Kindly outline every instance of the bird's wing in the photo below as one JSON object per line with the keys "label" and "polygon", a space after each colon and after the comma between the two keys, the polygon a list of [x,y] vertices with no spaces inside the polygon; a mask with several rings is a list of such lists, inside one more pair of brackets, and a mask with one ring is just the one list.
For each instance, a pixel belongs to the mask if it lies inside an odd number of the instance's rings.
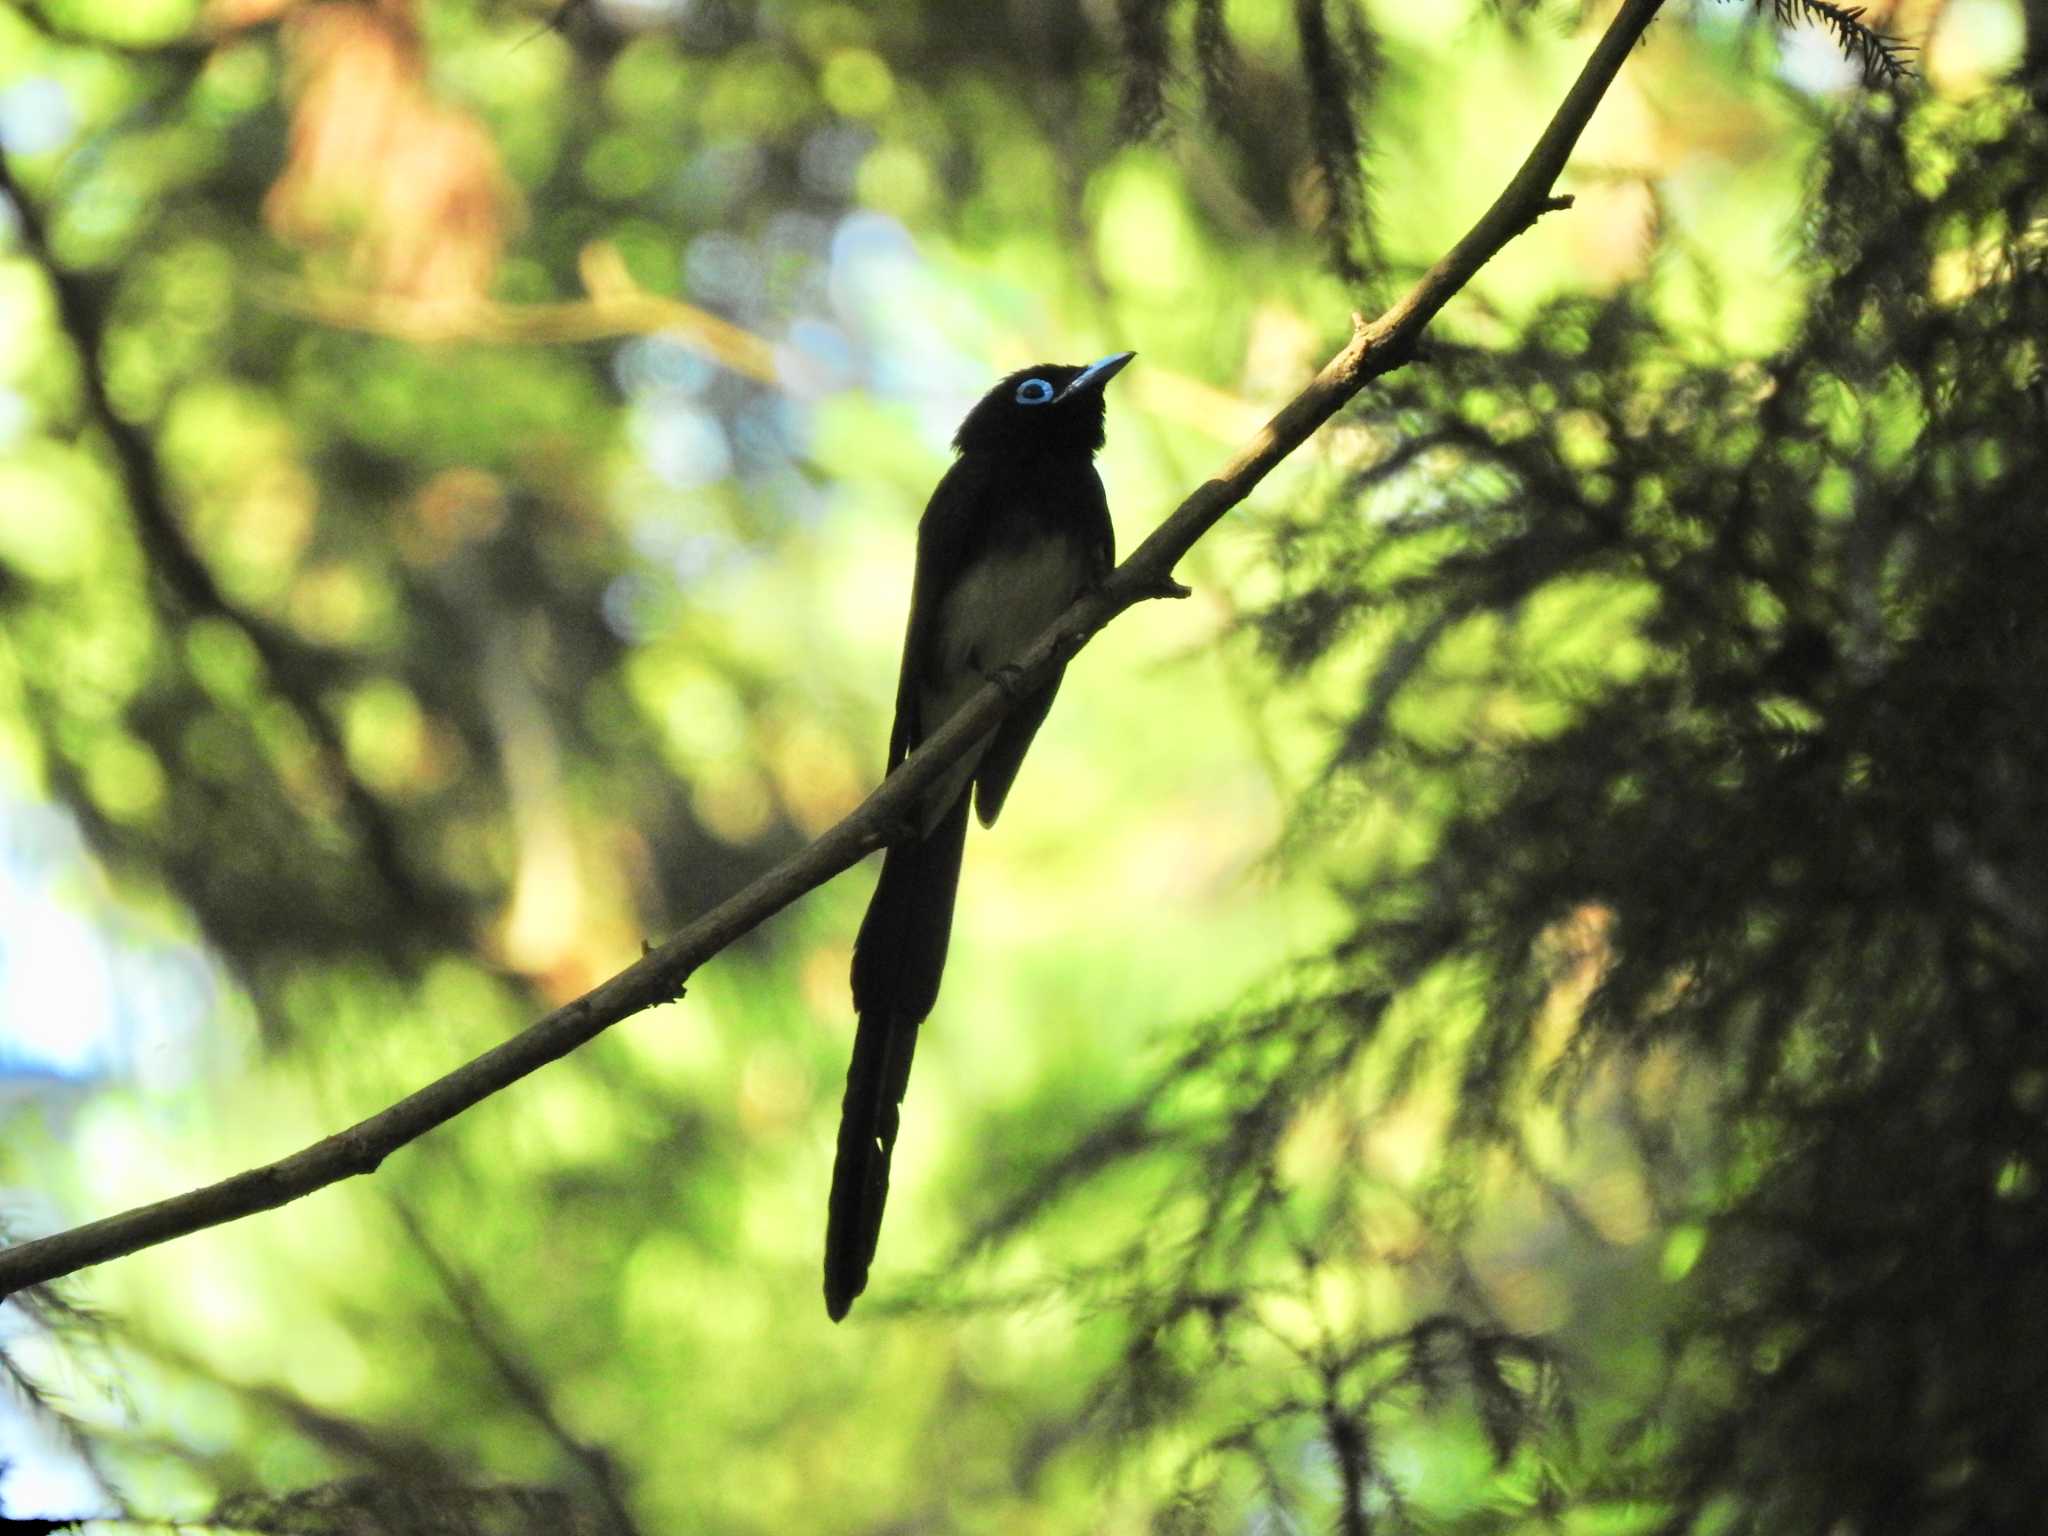
{"label": "bird's wing", "polygon": [[967,556],[976,527],[975,509],[986,491],[987,472],[969,455],[956,460],[934,489],[919,525],[915,570],[887,767],[892,772],[936,724],[921,720],[920,698],[930,669],[934,630],[943,601]]}
{"label": "bird's wing", "polygon": [[[993,826],[1034,736],[1046,718],[1063,675],[1062,668],[1040,692],[1019,701],[994,734],[975,771],[975,808],[982,826]],[[1087,465],[1064,492],[1073,498],[1066,526],[1077,536],[1086,566],[1075,593],[1106,576],[1114,564],[1114,533],[1102,484],[1092,465]]]}

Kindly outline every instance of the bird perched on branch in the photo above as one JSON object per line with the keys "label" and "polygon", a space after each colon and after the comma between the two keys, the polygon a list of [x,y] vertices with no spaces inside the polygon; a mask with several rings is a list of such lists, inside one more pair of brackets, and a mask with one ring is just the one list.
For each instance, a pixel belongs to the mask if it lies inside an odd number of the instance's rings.
{"label": "bird perched on branch", "polygon": [[[1135,355],[1125,351],[1083,367],[1042,364],[1002,379],[967,415],[953,440],[959,456],[934,490],[919,526],[916,565],[888,764],[893,770],[1113,565],[1113,530],[1093,457],[1105,439],[1104,387]],[[851,979],[858,1026],[847,1080],[829,1206],[824,1285],[828,1314],[838,1321],[864,1288],[877,1243],[899,1117],[919,1027],[936,1003],[947,949],[971,797],[983,826],[992,825],[1059,685],[1059,674],[1018,701],[1006,717],[926,792],[908,836],[891,845],[855,945]]]}

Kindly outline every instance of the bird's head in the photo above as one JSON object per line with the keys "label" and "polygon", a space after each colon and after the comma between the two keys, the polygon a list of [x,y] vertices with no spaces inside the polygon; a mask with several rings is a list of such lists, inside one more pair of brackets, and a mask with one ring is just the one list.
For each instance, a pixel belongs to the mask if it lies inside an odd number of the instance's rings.
{"label": "bird's head", "polygon": [[1049,450],[1092,454],[1103,445],[1105,412],[1103,388],[1136,354],[1122,351],[1087,365],[1039,365],[1014,372],[991,389],[968,413],[955,436],[954,447],[963,452],[990,450],[1033,453]]}

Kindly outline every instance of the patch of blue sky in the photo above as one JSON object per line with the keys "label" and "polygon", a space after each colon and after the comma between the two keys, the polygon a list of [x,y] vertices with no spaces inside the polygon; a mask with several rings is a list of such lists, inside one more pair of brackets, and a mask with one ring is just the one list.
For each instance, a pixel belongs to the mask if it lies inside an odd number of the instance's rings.
{"label": "patch of blue sky", "polygon": [[643,461],[662,483],[676,490],[700,489],[725,479],[733,469],[732,450],[724,427],[714,416],[679,401],[649,402],[637,406],[632,414],[632,439]]}
{"label": "patch of blue sky", "polygon": [[41,1077],[75,1083],[118,1079],[145,1087],[170,1085],[187,1076],[201,1027],[220,995],[211,965],[196,945],[180,942],[121,904],[97,869],[69,812],[46,804],[10,798],[0,802],[0,1078],[20,1078],[19,1088]]}
{"label": "patch of blue sky", "polygon": [[887,215],[864,210],[842,219],[832,238],[827,292],[834,315],[851,339],[870,359],[869,386],[878,394],[911,404],[921,433],[936,449],[944,446],[964,412],[987,387],[987,358],[998,329],[992,316],[965,286],[951,281],[924,258],[906,227]]}
{"label": "patch of blue sky", "polygon": [[704,393],[714,379],[718,365],[690,343],[674,336],[657,333],[628,340],[615,351],[611,366],[618,388],[630,399],[693,398]]}
{"label": "patch of blue sky", "polygon": [[15,81],[0,90],[0,143],[10,154],[33,155],[55,151],[71,141],[78,128],[78,115],[65,88],[56,78],[46,75],[31,75]]}

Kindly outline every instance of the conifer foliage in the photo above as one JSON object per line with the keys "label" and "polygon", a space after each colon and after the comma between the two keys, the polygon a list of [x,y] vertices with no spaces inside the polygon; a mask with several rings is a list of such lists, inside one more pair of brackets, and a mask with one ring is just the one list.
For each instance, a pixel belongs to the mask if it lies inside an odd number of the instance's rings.
{"label": "conifer foliage", "polygon": [[[2048,1505],[2048,1029],[2048,604],[2047,129],[2023,82],[1960,107],[1878,92],[1841,110],[1814,178],[1802,248],[1811,295],[1791,341],[1762,362],[1725,362],[1633,293],[1553,304],[1506,346],[1440,345],[1353,414],[1364,460],[1332,495],[1271,525],[1272,550],[1291,587],[1256,619],[1257,641],[1292,688],[1340,700],[1339,744],[1299,814],[1304,846],[1334,847],[1347,931],[1283,998],[1218,1026],[1162,1072],[1144,1108],[1055,1167],[1025,1204],[1154,1157],[1176,1167],[1153,1228],[1107,1267],[1129,1301],[1127,1352],[1106,1395],[1129,1428],[1184,1427],[1206,1384],[1255,1381],[1283,1357],[1298,1388],[1216,1422],[1176,1511],[1203,1529],[1235,1463],[1271,1498],[1346,1529],[1508,1529],[1527,1517],[1607,1506],[1627,1529],[1956,1533],[2028,1529]],[[1563,1248],[1595,1231],[1532,1130],[1549,1111],[1567,1147],[1623,1141],[1669,1241],[1657,1266],[1582,1259],[1576,1323],[1557,1333],[1508,1326],[1469,1257],[1490,1241],[1488,1205],[1518,1178],[1551,1208],[1520,1241]],[[1412,1507],[1418,1482],[1392,1469],[1403,1414],[1462,1395],[1501,1467],[1488,1503],[1455,1516]],[[1370,1170],[1373,1139],[1435,1082],[1451,1085],[1436,1165],[1404,1192]],[[1391,1265],[1425,1302],[1411,1327],[1369,1326],[1356,1272]],[[1822,17],[1873,76],[1896,75],[1901,50],[1827,6]]]}

